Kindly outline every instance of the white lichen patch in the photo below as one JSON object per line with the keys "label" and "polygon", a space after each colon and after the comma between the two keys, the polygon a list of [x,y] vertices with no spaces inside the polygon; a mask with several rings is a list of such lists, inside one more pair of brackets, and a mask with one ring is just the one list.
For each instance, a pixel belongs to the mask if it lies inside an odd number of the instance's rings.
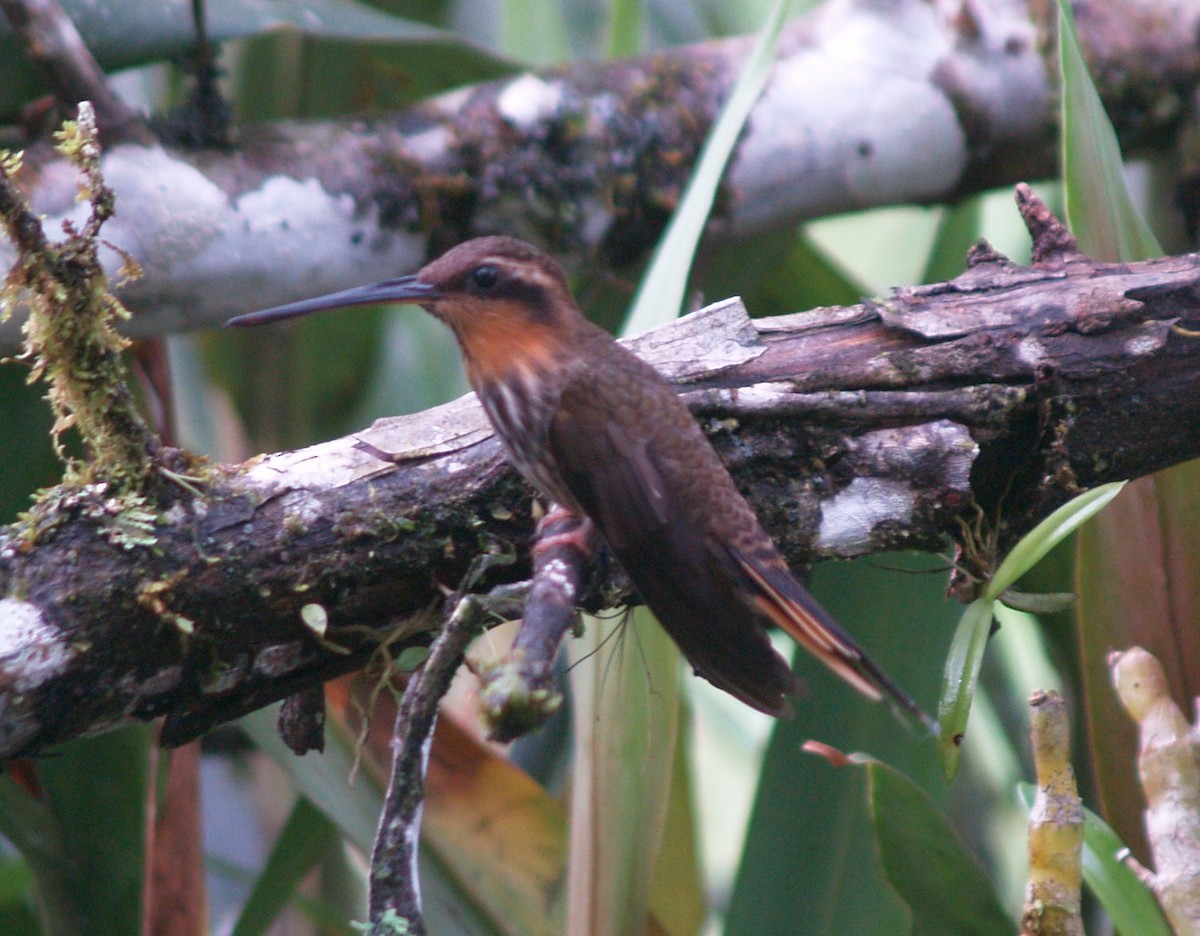
{"label": "white lichen patch", "polygon": [[[131,255],[144,269],[143,279],[129,284],[120,295],[135,304],[155,306],[155,324],[159,330],[179,331],[217,317],[206,306],[232,314],[339,289],[365,281],[387,278],[420,267],[426,247],[424,235],[381,229],[377,209],[344,192],[331,192],[316,178],[295,178],[282,172],[266,177],[260,186],[232,194],[194,166],[159,147],[122,146],[114,149],[104,158],[103,171],[117,198],[118,212],[105,228],[106,238]],[[83,208],[63,204],[64,183],[40,188],[54,190],[53,210],[47,212],[46,229],[56,233],[63,218],[75,218]],[[280,295],[279,269],[298,271],[288,284],[292,295]],[[115,271],[122,259],[109,250],[103,254],[106,270]],[[223,290],[200,289],[220,281]],[[139,330],[136,319],[130,325],[130,332]]]}
{"label": "white lichen patch", "polygon": [[549,83],[531,74],[525,74],[513,80],[497,98],[496,105],[498,113],[506,120],[518,128],[527,130],[540,121],[551,117],[557,112],[563,97],[561,85]]}
{"label": "white lichen patch", "polygon": [[57,627],[45,619],[40,609],[35,604],[11,598],[0,599],[0,682],[16,693],[27,692],[62,673],[76,653]]}
{"label": "white lichen patch", "polygon": [[1160,350],[1164,343],[1163,335],[1146,328],[1129,339],[1124,343],[1124,352],[1131,357],[1142,356],[1155,353]]}
{"label": "white lichen patch", "polygon": [[1018,343],[1015,353],[1016,358],[1023,363],[1032,368],[1038,367],[1046,357],[1046,350],[1041,340],[1033,336],[1027,336]]}
{"label": "white lichen patch", "polygon": [[872,533],[879,524],[889,521],[905,524],[911,523],[911,514],[916,504],[916,495],[907,483],[882,479],[861,477],[855,479],[835,496],[824,504],[816,544],[819,549],[845,555],[861,551],[870,541]]}
{"label": "white lichen patch", "polygon": [[439,124],[433,126],[426,130],[405,137],[404,144],[407,154],[413,158],[422,162],[435,163],[450,149],[453,142],[453,136],[447,127]]}

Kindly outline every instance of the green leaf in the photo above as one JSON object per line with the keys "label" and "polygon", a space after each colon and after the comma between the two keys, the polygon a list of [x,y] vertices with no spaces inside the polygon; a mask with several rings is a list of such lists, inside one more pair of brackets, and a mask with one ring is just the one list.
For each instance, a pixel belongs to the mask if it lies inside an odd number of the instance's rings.
{"label": "green leaf", "polygon": [[41,906],[42,922],[47,933],[81,932],[84,928],[82,909],[78,906],[71,879],[71,865],[53,816],[45,803],[32,797],[8,775],[0,778],[0,832],[21,855],[33,876],[34,894]]}
{"label": "green leaf", "polygon": [[[768,238],[756,238],[753,244],[739,244],[716,248],[706,260],[704,273],[698,275],[707,294],[720,295],[742,294],[749,312],[755,317],[785,314],[819,306],[850,305],[859,302],[869,291],[864,284],[857,281],[809,236],[805,228],[797,232],[782,232],[780,236],[783,242],[777,249]],[[748,273],[748,250],[753,251],[753,264],[761,264]]]}
{"label": "green leaf", "polygon": [[607,54],[611,58],[631,57],[641,52],[643,47],[644,23],[643,8],[645,0],[609,0],[609,17],[607,27]]}
{"label": "green leaf", "polygon": [[871,812],[885,873],[912,913],[912,933],[933,936],[1010,936],[1017,928],[999,903],[990,880],[975,856],[967,849],[932,800],[908,777],[887,765],[873,761],[866,764]]}
{"label": "green leaf", "polygon": [[675,318],[681,308],[697,246],[706,224],[725,168],[746,120],[770,73],[779,37],[791,6],[791,0],[777,0],[734,87],[705,143],[679,206],[655,251],[649,271],[643,280],[622,333],[626,335],[635,334]]}
{"label": "green leaf", "polygon": [[353,750],[348,738],[335,731],[326,731],[326,750],[320,757],[295,757],[280,738],[276,724],[278,707],[272,706],[244,716],[239,723],[259,748],[267,754],[289,775],[300,791],[314,806],[326,815],[363,854],[370,856],[383,800],[383,788],[370,775],[361,773],[352,787],[348,781],[353,764]]}
{"label": "green leaf", "polygon": [[1067,218],[1082,250],[1096,258],[1113,262],[1145,259],[1162,255],[1161,247],[1135,207],[1128,193],[1117,138],[1089,74],[1078,42],[1070,2],[1059,0],[1059,53],[1063,87],[1062,102],[1062,166]]}
{"label": "green leaf", "polygon": [[0,523],[11,523],[18,513],[30,507],[30,495],[36,490],[56,483],[61,479],[62,468],[52,449],[49,432],[53,422],[41,386],[27,384],[28,372],[26,368],[14,366],[0,366],[0,424],[3,428],[3,441],[8,451],[17,451],[19,446],[20,457],[11,457],[0,460]]}
{"label": "green leaf", "polygon": [[685,693],[676,736],[662,845],[653,872],[654,876],[649,899],[651,913],[661,929],[673,936],[697,936],[704,931],[707,905],[704,881],[700,862],[698,837],[700,832],[694,801],[691,765],[696,761],[690,706],[686,704]]}
{"label": "green leaf", "polygon": [[34,902],[34,878],[29,864],[23,858],[0,858],[0,932],[8,936],[42,936],[49,929],[41,926],[32,909]]}
{"label": "green leaf", "polygon": [[[576,740],[570,850],[569,916],[588,921],[588,932],[597,936],[632,932],[644,925],[651,881],[661,842],[668,802],[678,710],[680,651],[646,612],[638,612],[614,649],[600,646],[601,623],[591,620],[584,641],[573,642],[572,651],[592,654],[593,659],[573,670]],[[749,59],[704,146],[685,195],[653,257],[623,332],[628,335],[674,318],[681,307],[694,254],[727,161],[746,118],[767,77],[790,0],[777,0]],[[644,765],[637,771],[628,769],[633,762]]]}
{"label": "green leaf", "polygon": [[975,693],[984,651],[993,621],[993,600],[981,598],[974,601],[964,610],[946,658],[942,688],[938,708],[939,735],[938,742],[944,776],[948,781],[953,779],[957,772],[961,746]]}
{"label": "green leaf", "polygon": [[1194,460],[1131,482],[1109,509],[1081,530],[1077,540],[1075,586],[1079,594],[1078,619],[1073,635],[1079,649],[1083,678],[1077,684],[1092,731],[1090,746],[1094,761],[1095,797],[1104,816],[1141,860],[1149,861],[1143,818],[1144,801],[1135,773],[1130,767],[1138,752],[1137,728],[1113,691],[1107,656],[1112,652],[1139,645],[1162,661],[1175,699],[1190,699],[1200,694],[1200,578],[1196,574],[1200,556],[1200,462]]}
{"label": "green leaf", "polygon": [[554,0],[500,0],[500,45],[506,54],[531,66],[542,67],[558,64],[570,59],[570,49],[562,6]]}
{"label": "green leaf", "polygon": [[92,738],[78,739],[62,747],[56,755],[36,762],[43,797],[36,801],[8,777],[0,778],[0,832],[19,850],[33,872],[40,910],[47,933],[136,933],[140,931],[146,801],[151,730],[135,725]]}
{"label": "green leaf", "polygon": [[921,283],[935,283],[955,278],[965,271],[967,253],[978,241],[981,235],[984,196],[975,196],[946,207],[943,211],[924,271]]}
{"label": "green leaf", "polygon": [[1126,482],[1112,482],[1092,489],[1076,497],[1056,510],[1019,541],[1005,558],[990,580],[984,594],[989,601],[997,599],[1012,586],[1056,545],[1102,509],[1119,493]]}
{"label": "green leaf", "polygon": [[40,923],[34,911],[33,877],[26,862],[18,858],[0,859],[0,931],[7,936],[44,936],[50,930]]}
{"label": "green leaf", "polygon": [[625,622],[588,618],[583,637],[570,643],[575,737],[570,819],[568,919],[587,921],[586,931],[593,936],[621,936],[643,928],[668,807],[679,707],[679,653],[673,642],[649,612],[637,608]]}
{"label": "green leaf", "polygon": [[[1113,830],[1096,814],[1085,808],[1084,843],[1082,861],[1084,882],[1100,901],[1118,932],[1125,936],[1173,936],[1164,918],[1156,899],[1131,868],[1120,857],[1126,850],[1125,845]],[[1020,798],[1027,810],[1031,809],[1036,793],[1035,785],[1023,782],[1018,788]]]}
{"label": "green leaf", "polygon": [[298,885],[338,839],[337,827],[304,796],[300,796],[278,836],[275,845],[240,914],[231,936],[257,936],[266,932],[291,899]]}
{"label": "green leaf", "polygon": [[[430,783],[423,821],[420,878],[425,901],[426,924],[431,933],[453,933],[457,936],[537,936],[552,932],[554,894],[543,883],[548,876],[561,888],[561,808],[522,772],[487,752],[473,754],[441,746],[437,749],[448,762],[430,764]],[[385,793],[380,779],[388,768],[373,769],[369,757],[352,786],[349,781],[355,745],[339,718],[330,718],[326,724],[326,751],[319,757],[296,757],[282,744],[275,726],[277,706],[247,715],[239,723],[263,750],[291,777],[299,789],[331,820],[363,855],[370,856]],[[438,795],[433,773],[449,773],[453,782]],[[538,878],[539,868],[529,868],[530,862],[538,859],[555,867]],[[508,804],[500,815],[494,808],[497,801]]]}
{"label": "green leaf", "polygon": [[[904,731],[884,708],[861,697],[801,651],[794,665],[810,689],[807,696],[794,700],[795,717],[776,722],[759,777],[759,786],[726,919],[725,936],[825,936],[900,934],[906,929],[906,909],[888,884],[880,863],[865,794],[866,772],[835,769],[801,750],[805,741],[813,738],[842,750],[867,751],[912,776],[939,803],[952,793],[942,780],[934,746],[919,730]],[[944,576],[919,574],[942,560],[940,556],[889,555],[888,564],[902,570],[878,568],[871,560],[819,564],[811,573],[812,593],[891,676],[920,702],[936,697],[940,675],[934,661],[942,659],[960,605],[944,595]]]}
{"label": "green leaf", "polygon": [[1072,592],[1039,593],[1021,591],[1010,587],[998,598],[1004,604],[1016,610],[1038,615],[1059,613],[1069,610],[1075,605],[1076,597]]}

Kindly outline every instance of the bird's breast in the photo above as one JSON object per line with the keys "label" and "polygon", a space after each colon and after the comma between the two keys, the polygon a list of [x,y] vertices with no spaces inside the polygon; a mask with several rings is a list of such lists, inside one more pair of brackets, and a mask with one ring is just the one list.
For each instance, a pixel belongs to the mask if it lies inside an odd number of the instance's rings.
{"label": "bird's breast", "polygon": [[550,376],[536,371],[514,368],[501,379],[482,382],[477,388],[477,394],[488,417],[518,470],[541,493],[555,502],[570,509],[578,509],[549,451],[547,440],[550,425],[559,403],[561,388]]}

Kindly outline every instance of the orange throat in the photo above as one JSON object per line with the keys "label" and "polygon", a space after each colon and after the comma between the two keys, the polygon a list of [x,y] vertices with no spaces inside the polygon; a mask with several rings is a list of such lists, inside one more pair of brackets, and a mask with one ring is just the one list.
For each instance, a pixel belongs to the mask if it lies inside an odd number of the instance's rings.
{"label": "orange throat", "polygon": [[474,388],[509,382],[514,379],[528,380],[551,370],[564,351],[564,342],[558,330],[548,323],[532,321],[518,310],[495,309],[488,312],[449,320],[462,349],[468,378]]}

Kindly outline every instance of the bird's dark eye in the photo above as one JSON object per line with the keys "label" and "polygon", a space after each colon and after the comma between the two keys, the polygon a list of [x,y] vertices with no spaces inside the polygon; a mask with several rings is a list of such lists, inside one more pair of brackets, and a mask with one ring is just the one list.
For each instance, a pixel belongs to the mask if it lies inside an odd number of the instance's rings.
{"label": "bird's dark eye", "polygon": [[482,265],[473,270],[471,276],[472,281],[475,287],[482,291],[489,291],[493,289],[499,280],[500,276],[499,270],[494,265]]}

